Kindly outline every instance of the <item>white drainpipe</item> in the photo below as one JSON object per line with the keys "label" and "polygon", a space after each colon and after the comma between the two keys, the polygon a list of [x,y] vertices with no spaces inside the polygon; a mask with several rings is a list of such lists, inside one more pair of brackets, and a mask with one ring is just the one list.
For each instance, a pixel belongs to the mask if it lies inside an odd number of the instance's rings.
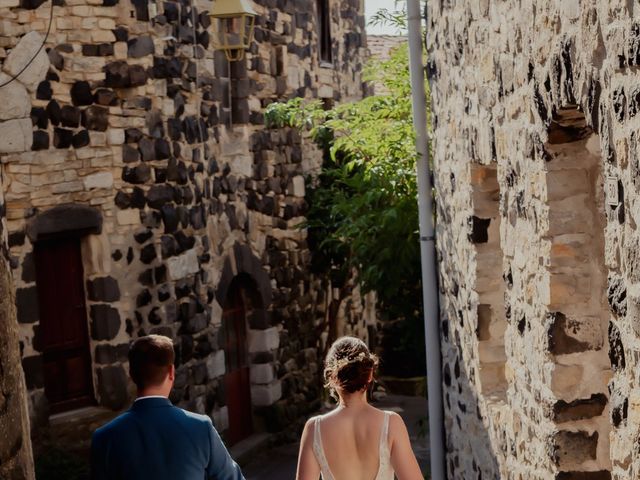
{"label": "white drainpipe", "polygon": [[433,214],[432,188],[429,168],[429,150],[427,126],[427,105],[423,59],[422,17],[421,13],[420,0],[407,0],[408,34],[413,115],[413,120],[416,133],[418,198],[424,313],[427,366],[427,377],[431,480],[445,480],[444,441],[441,366],[437,272]]}

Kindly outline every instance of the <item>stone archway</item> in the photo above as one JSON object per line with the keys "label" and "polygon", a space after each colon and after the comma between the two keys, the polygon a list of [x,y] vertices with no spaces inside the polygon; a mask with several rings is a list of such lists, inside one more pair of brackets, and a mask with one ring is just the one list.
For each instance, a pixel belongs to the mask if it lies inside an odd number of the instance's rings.
{"label": "stone archway", "polygon": [[272,301],[271,279],[259,258],[255,256],[249,246],[236,243],[225,260],[223,269],[216,293],[216,299],[223,308],[228,305],[228,297],[234,294],[235,286],[245,286],[242,290],[246,303],[251,306],[245,310],[247,351],[249,359],[250,393],[252,407],[267,407],[272,405],[282,397],[281,381],[277,378],[275,363],[280,342],[279,329],[271,324],[270,308]]}

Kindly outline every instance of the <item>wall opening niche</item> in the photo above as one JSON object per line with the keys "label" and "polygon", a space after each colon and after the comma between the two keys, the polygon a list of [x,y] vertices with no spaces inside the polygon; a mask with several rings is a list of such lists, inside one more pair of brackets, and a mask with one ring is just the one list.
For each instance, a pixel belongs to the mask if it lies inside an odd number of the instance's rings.
{"label": "wall opening niche", "polygon": [[504,303],[505,288],[502,274],[503,270],[503,254],[500,237],[500,215],[499,211],[500,191],[497,175],[497,164],[493,163],[488,165],[472,164],[471,169],[471,177],[473,209],[471,240],[475,247],[476,259],[476,282],[475,289],[478,295],[477,318],[477,334],[479,365],[479,381],[482,393],[489,401],[500,402],[506,399],[507,382],[505,374],[506,355],[504,337],[507,324]]}
{"label": "wall opening niche", "polygon": [[545,238],[550,242],[550,253],[547,267],[549,280],[548,301],[548,326],[549,352],[553,360],[551,387],[555,400],[551,414],[556,427],[554,441],[556,466],[562,475],[576,475],[585,473],[607,475],[611,468],[609,452],[608,383],[611,373],[606,341],[609,316],[606,296],[607,272],[604,262],[604,233],[606,222],[604,203],[602,160],[599,139],[586,123],[584,115],[576,106],[558,110],[549,128],[546,149],[551,159],[546,164],[546,177],[548,220],[548,230]]}

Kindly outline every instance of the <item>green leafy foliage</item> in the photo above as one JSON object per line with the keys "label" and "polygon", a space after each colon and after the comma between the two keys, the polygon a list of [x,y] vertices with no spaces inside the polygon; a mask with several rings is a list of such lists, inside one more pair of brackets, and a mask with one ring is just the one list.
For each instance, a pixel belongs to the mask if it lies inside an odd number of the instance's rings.
{"label": "green leafy foliage", "polygon": [[417,196],[415,135],[412,121],[408,50],[404,45],[393,52],[389,60],[371,62],[366,69],[366,80],[382,87],[383,93],[325,110],[319,101],[305,102],[297,97],[285,103],[275,103],[268,106],[265,117],[267,125],[274,128],[292,127],[309,131],[312,138],[325,151],[325,161],[321,175],[310,187],[310,208],[305,225],[308,229],[316,269],[330,275],[334,284],[340,284],[354,272],[363,291],[377,291],[382,314],[390,320],[388,327],[394,336],[392,345],[387,346],[398,355],[391,363],[398,364],[399,374],[414,375],[424,371],[424,341],[421,311],[420,262]]}

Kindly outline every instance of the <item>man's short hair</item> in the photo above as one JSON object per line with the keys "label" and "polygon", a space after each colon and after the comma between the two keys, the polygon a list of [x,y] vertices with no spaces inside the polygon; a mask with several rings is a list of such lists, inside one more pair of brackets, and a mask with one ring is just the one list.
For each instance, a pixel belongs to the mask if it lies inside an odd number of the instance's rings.
{"label": "man's short hair", "polygon": [[166,336],[156,335],[149,335],[136,339],[132,344],[128,354],[129,362],[129,369],[130,377],[139,389],[143,389],[152,386],[156,386],[162,384],[166,377],[170,368],[174,363],[175,355],[172,340]]}

